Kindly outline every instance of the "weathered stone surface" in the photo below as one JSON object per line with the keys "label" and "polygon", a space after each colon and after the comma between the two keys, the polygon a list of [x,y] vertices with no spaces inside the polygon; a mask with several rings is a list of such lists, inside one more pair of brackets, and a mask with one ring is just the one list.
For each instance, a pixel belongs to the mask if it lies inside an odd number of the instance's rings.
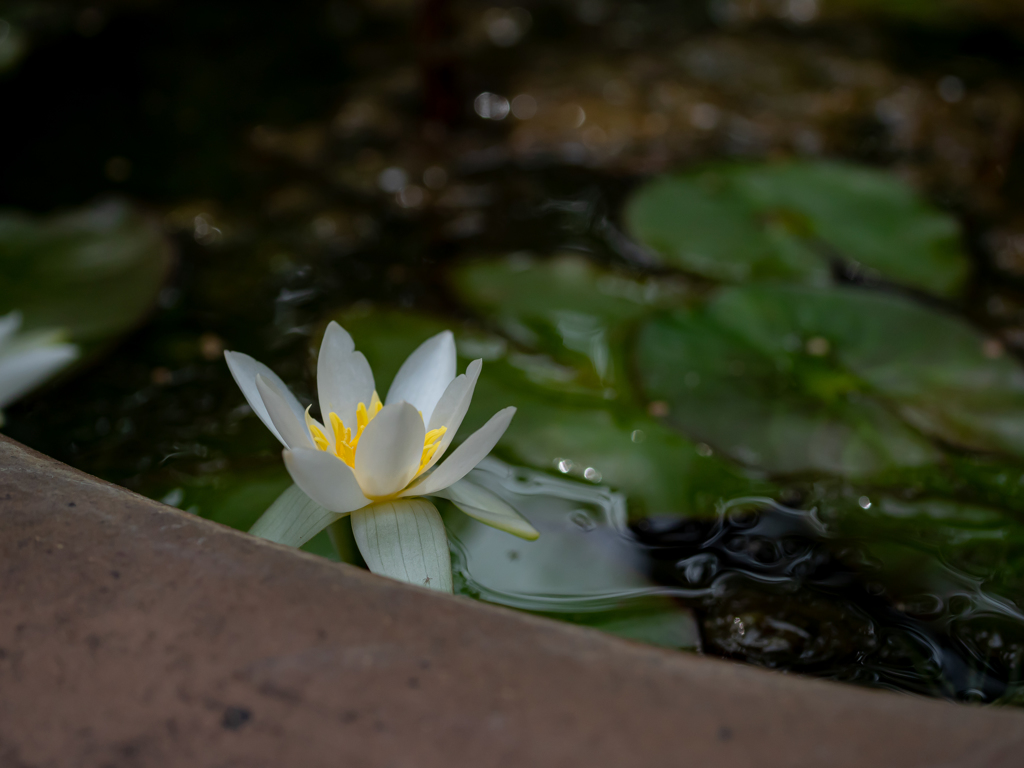
{"label": "weathered stone surface", "polygon": [[815,681],[633,644],[609,636],[411,587],[272,545],[134,495],[0,439],[0,765],[5,767],[105,766],[268,766],[623,766],[627,765],[786,766],[1019,766],[1024,760],[1024,713],[965,707]]}

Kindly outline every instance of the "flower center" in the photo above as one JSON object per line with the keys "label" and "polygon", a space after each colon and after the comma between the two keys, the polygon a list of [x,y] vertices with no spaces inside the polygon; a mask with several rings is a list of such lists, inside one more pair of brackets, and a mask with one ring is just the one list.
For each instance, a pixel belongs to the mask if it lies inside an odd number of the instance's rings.
{"label": "flower center", "polygon": [[[332,452],[347,465],[354,468],[356,454],[359,441],[366,427],[377,415],[384,406],[374,390],[369,406],[361,402],[357,406],[355,433],[350,428],[345,426],[341,418],[334,412],[328,413],[328,420],[334,438],[333,445],[321,427],[309,414],[309,407],[306,411],[306,422],[317,449]],[[426,433],[419,467],[416,474],[420,474],[439,448],[441,438],[448,429],[443,426]]]}

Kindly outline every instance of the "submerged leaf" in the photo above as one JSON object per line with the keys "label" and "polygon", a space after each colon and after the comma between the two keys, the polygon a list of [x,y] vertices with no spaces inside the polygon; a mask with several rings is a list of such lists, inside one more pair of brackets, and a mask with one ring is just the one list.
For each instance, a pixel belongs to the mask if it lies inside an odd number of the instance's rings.
{"label": "submerged leaf", "polygon": [[452,592],[451,560],[444,525],[436,508],[423,498],[412,498],[376,503],[352,513],[351,518],[353,533],[360,552],[372,572],[412,584],[443,592]]}

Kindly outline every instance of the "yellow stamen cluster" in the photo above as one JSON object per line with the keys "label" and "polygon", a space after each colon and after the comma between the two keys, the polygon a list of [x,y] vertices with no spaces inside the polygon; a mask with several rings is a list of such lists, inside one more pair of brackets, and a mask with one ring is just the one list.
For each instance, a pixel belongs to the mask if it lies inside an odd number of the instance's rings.
{"label": "yellow stamen cluster", "polygon": [[[374,391],[369,406],[361,402],[357,405],[357,421],[355,434],[345,426],[341,418],[334,412],[328,413],[328,418],[334,438],[333,445],[319,424],[309,414],[309,407],[306,411],[306,423],[317,449],[332,452],[350,467],[354,467],[356,453],[359,441],[366,427],[377,415],[383,407],[376,390]],[[440,440],[447,430],[445,426],[426,432],[420,465],[417,474],[423,471],[440,446]]]}

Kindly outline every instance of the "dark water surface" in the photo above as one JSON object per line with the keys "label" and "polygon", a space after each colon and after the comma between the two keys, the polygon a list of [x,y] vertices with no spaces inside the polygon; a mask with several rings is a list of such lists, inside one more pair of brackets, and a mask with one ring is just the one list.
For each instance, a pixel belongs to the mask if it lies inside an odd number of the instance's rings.
{"label": "dark water surface", "polygon": [[[968,701],[1024,704],[1024,455],[1013,427],[1024,411],[1019,390],[975,402],[940,424],[933,415],[957,397],[937,385],[984,375],[989,360],[1013,380],[1024,345],[1024,175],[1019,137],[1024,120],[1024,10],[1011,3],[907,3],[899,14],[872,2],[524,2],[520,5],[404,0],[265,3],[172,2],[47,3],[0,1],[1,206],[41,215],[116,196],[154,219],[175,248],[176,262],[145,321],[129,335],[95,346],[85,364],[7,412],[6,434],[75,467],[230,525],[246,529],[288,483],[276,441],[248,411],[221,358],[223,348],[245,351],[271,366],[307,402],[314,394],[310,356],[328,319],[341,318],[386,383],[416,342],[443,326],[456,329],[461,359],[486,358],[475,424],[504,404],[521,410],[490,471],[542,533],[541,550],[496,532],[492,538],[445,509],[461,592],[655,642],[818,676]],[[623,212],[652,177],[712,168],[693,182],[716,201],[738,166],[749,176],[791,160],[816,168],[824,159],[878,169],[920,193],[922,228],[954,226],[951,275],[907,270],[908,248],[894,246],[877,271],[852,258],[800,204],[715,209],[704,218],[712,238],[673,259]],[[901,387],[929,364],[917,352],[955,347],[949,335],[899,329],[863,344],[901,384],[842,357],[870,311],[853,307],[865,294],[935,311],[978,339],[976,360],[965,352]],[[736,234],[741,209],[754,233],[807,267],[781,300],[781,273],[727,273],[691,257],[702,247],[731,256],[748,243],[715,239]],[[804,316],[769,355],[729,323],[748,307],[809,306],[824,295],[830,331]],[[835,231],[889,232],[880,212],[850,210],[831,222]],[[325,535],[309,548],[336,558]]]}

